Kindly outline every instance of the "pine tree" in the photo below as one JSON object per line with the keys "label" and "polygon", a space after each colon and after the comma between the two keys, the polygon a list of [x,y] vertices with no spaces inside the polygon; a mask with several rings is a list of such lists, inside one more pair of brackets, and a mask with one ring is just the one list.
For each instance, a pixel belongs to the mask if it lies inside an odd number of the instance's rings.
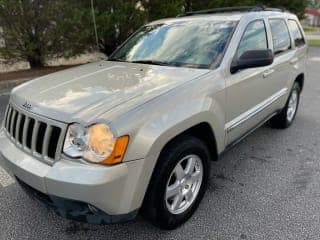
{"label": "pine tree", "polygon": [[81,53],[90,48],[87,40],[90,38],[91,30],[87,28],[83,28],[82,24],[87,17],[83,9],[78,9],[76,1],[50,0],[0,0],[0,23],[2,30],[0,33],[0,39],[4,39],[4,45],[0,47],[0,56],[8,61],[24,60],[29,62],[32,68],[44,66],[47,58],[64,56],[65,57],[73,56],[77,54]]}
{"label": "pine tree", "polygon": [[114,1],[96,0],[95,3],[95,12],[96,16],[100,50],[108,55],[112,52],[133,33],[141,26],[146,23],[146,12],[139,3],[141,1],[131,0],[120,0]]}

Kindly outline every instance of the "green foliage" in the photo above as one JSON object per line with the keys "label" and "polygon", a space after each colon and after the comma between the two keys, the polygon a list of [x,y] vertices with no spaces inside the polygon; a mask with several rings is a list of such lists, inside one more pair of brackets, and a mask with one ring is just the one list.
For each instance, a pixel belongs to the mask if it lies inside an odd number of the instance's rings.
{"label": "green foliage", "polygon": [[316,9],[319,9],[320,7],[320,0],[309,0],[309,4],[308,7]]}
{"label": "green foliage", "polygon": [[304,14],[305,9],[308,5],[309,1],[307,0],[185,0],[185,7],[186,11],[197,10],[222,7],[241,6],[254,6],[260,4],[262,4],[269,7],[280,8],[285,8],[290,11],[296,14],[301,18],[305,15]]}
{"label": "green foliage", "polygon": [[52,1],[42,0],[0,0],[0,24],[2,29],[0,36],[5,42],[5,46],[0,47],[0,56],[10,61],[21,60],[25,60],[29,62],[32,67],[39,67],[44,65],[46,58],[54,56],[58,57],[61,56],[69,57],[81,53],[88,48],[88,44],[87,40],[91,34],[90,30],[82,28],[83,19],[87,18],[86,12],[79,8],[76,1],[50,0]]}
{"label": "green foliage", "polygon": [[109,54],[118,46],[124,41],[135,31],[144,24],[146,23],[146,15],[145,11],[140,10],[137,5],[139,1],[135,0],[123,0],[111,1],[99,0],[95,2],[95,11],[97,24],[97,28],[99,36],[99,42],[100,48],[104,53]]}
{"label": "green foliage", "polygon": [[147,13],[148,19],[148,21],[151,21],[163,18],[171,17],[175,17],[176,16],[182,12],[184,8],[185,0],[142,0],[142,4]]}
{"label": "green foliage", "polygon": [[206,9],[224,7],[241,6],[250,5],[256,5],[250,0],[241,0],[243,1],[235,0],[190,0],[185,0],[185,7],[186,11],[193,11]]}

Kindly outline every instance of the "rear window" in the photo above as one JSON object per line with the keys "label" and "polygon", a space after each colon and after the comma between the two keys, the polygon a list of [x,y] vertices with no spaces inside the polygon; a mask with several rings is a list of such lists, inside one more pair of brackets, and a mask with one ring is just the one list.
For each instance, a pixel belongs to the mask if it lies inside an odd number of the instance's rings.
{"label": "rear window", "polygon": [[295,46],[299,47],[305,45],[305,40],[302,33],[300,28],[298,24],[295,20],[289,20],[288,22],[288,26],[293,39],[295,43]]}
{"label": "rear window", "polygon": [[278,54],[286,51],[290,49],[291,47],[291,42],[288,28],[285,21],[282,19],[270,19],[269,21],[271,29],[273,42],[274,48],[274,54]]}

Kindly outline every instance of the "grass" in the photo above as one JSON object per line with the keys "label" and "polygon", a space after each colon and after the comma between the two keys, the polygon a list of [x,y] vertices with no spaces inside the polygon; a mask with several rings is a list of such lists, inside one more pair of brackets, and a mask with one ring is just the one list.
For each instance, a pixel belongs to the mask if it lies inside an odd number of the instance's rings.
{"label": "grass", "polygon": [[319,29],[315,27],[305,26],[303,28],[306,33],[311,33],[319,31],[317,30]]}
{"label": "grass", "polygon": [[308,45],[311,46],[320,46],[320,39],[315,39],[311,40],[308,40]]}

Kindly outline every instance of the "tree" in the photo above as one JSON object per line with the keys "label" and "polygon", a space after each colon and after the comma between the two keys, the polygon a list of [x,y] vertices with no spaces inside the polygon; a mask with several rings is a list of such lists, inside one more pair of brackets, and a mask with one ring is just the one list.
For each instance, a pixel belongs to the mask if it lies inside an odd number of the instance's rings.
{"label": "tree", "polygon": [[142,0],[142,4],[147,13],[148,21],[152,21],[157,19],[169,17],[174,17],[181,13],[182,12],[184,8],[185,0]]}
{"label": "tree", "polygon": [[[45,65],[46,59],[53,57],[70,57],[94,48],[95,44],[95,38],[90,1],[86,0],[10,0],[0,0],[0,39],[4,39],[5,46],[0,46],[0,57],[12,61],[21,60],[25,60],[29,62],[31,67],[39,67]],[[99,47],[101,51],[109,55],[135,31],[147,22],[166,17],[174,17],[185,11],[190,11],[221,7],[233,6],[254,5],[261,3],[271,7],[284,7],[302,17],[308,4],[315,4],[320,0],[116,0],[94,0],[94,12],[96,17]]]}
{"label": "tree", "polygon": [[[284,8],[298,15],[301,19],[304,15],[305,10],[308,5],[309,0],[185,0],[185,11],[199,10],[213,8],[223,7],[242,6],[254,6],[260,4],[262,4],[268,7],[280,8]],[[318,0],[310,0],[313,1],[320,1]]]}
{"label": "tree", "polygon": [[309,0],[309,5],[307,5],[311,8],[318,9],[320,8],[320,0]]}
{"label": "tree", "polygon": [[261,2],[267,6],[274,7],[281,7],[286,9],[293,13],[295,13],[299,18],[303,18],[305,13],[305,10],[308,5],[308,0],[276,0],[270,1],[264,0]]}
{"label": "tree", "polygon": [[88,43],[91,33],[89,29],[82,27],[82,21],[88,17],[83,10],[78,8],[77,1],[73,0],[69,1],[57,0],[0,0],[0,23],[3,31],[0,34],[0,38],[4,39],[5,45],[0,48],[0,55],[9,61],[24,60],[29,61],[31,68],[44,66],[45,62],[48,57],[69,57],[81,53],[91,47]]}
{"label": "tree", "polygon": [[100,50],[108,55],[113,52],[116,48],[141,26],[146,23],[146,12],[142,10],[138,0],[120,0],[114,1],[97,0],[95,3],[95,10],[99,40]]}

